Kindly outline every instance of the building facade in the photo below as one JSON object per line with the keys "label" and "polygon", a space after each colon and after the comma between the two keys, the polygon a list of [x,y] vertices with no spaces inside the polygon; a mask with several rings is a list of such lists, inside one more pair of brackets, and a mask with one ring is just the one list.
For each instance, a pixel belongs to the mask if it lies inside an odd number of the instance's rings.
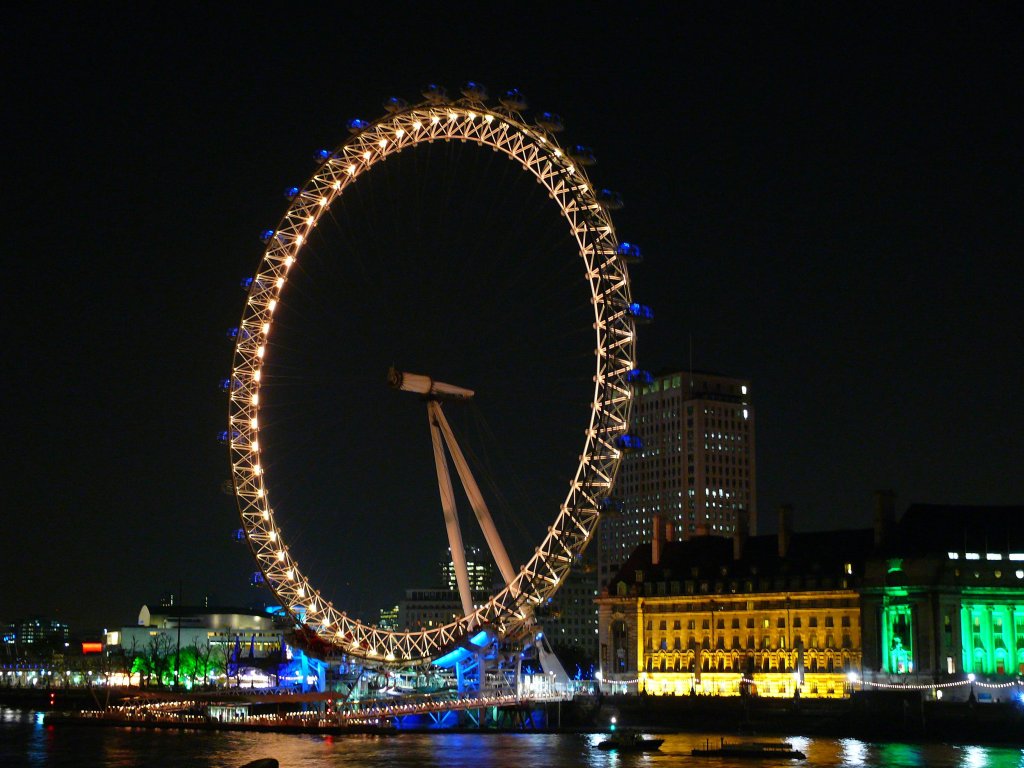
{"label": "building facade", "polygon": [[106,641],[108,646],[118,646],[131,655],[154,649],[166,651],[172,648],[195,648],[214,652],[225,658],[230,657],[235,647],[245,656],[260,659],[281,651],[288,625],[279,625],[272,615],[244,609],[225,607],[160,606],[151,608],[145,604],[140,611],[136,625],[123,627],[117,631],[108,633]]}
{"label": "building facade", "polygon": [[872,530],[793,534],[784,515],[779,536],[746,537],[738,531],[732,541],[711,535],[678,542],[659,535],[650,545],[638,547],[598,599],[600,656],[603,689],[610,692],[645,692],[656,695],[684,695],[689,694],[785,696],[841,697],[848,692],[850,673],[860,674],[862,663],[861,601],[856,587],[874,539]]}
{"label": "building facade", "polygon": [[603,517],[598,537],[598,575],[600,585],[606,584],[637,546],[650,540],[651,523],[656,514],[673,524],[680,540],[702,535],[732,536],[738,525],[746,525],[748,532],[757,533],[755,423],[750,381],[713,374],[686,371],[669,373],[636,381],[631,430],[641,439],[642,447],[624,454],[608,515]]}
{"label": "building facade", "polygon": [[996,700],[1021,694],[1024,665],[1024,507],[911,505],[897,524],[892,493],[878,493],[873,529],[792,534],[790,509],[780,510],[779,535],[745,538],[739,530],[731,543],[712,536],[673,543],[670,527],[655,525],[652,544],[638,547],[598,600],[600,656],[604,689],[611,691],[644,691],[655,694],[713,693],[721,696],[748,693],[775,696],[842,696],[851,689],[918,688],[937,698],[965,699],[975,693]]}
{"label": "building facade", "polygon": [[911,505],[897,525],[889,518],[875,558],[869,564],[862,589],[865,632],[871,640],[864,659],[866,679],[884,683],[938,684],[970,674],[996,683],[1024,675],[1024,507],[990,507]]}

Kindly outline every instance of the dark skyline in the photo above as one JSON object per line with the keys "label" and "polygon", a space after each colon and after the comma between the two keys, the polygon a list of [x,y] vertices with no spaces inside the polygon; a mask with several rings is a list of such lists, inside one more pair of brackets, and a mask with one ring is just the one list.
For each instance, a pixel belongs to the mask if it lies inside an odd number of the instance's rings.
{"label": "dark skyline", "polygon": [[[52,19],[26,8],[13,13],[7,50],[8,98],[5,319],[12,329],[5,358],[5,576],[0,620],[40,613],[86,628],[132,622],[141,603],[178,588],[228,604],[262,597],[245,585],[255,563],[229,536],[238,525],[234,502],[218,488],[228,476],[226,451],[213,438],[224,427],[226,404],[215,385],[231,367],[225,330],[239,321],[243,297],[237,283],[259,263],[258,231],[274,225],[286,206],[281,191],[311,175],[314,150],[342,142],[348,118],[375,118],[389,95],[414,100],[427,82],[522,88],[534,111],[553,110],[566,120],[560,142],[593,146],[599,159],[590,179],[622,193],[627,206],[614,217],[620,239],[642,244],[647,261],[632,271],[634,297],[655,309],[656,323],[641,329],[638,358],[644,368],[687,367],[693,367],[751,378],[757,418],[758,501],[763,532],[773,530],[775,507],[791,501],[799,530],[868,525],[874,489],[894,488],[899,503],[1019,504],[1024,496],[1021,299],[1022,193],[1020,19],[1005,6],[945,4],[884,13],[800,4],[767,10],[690,4],[662,13],[595,4],[527,9],[515,20],[496,21],[483,11],[388,18],[388,14],[284,17],[195,7],[187,12],[67,8]],[[459,350],[490,333],[501,307],[515,308],[515,324],[459,375],[507,371],[506,390],[480,383],[478,431],[498,433],[497,467],[514,467],[504,518],[522,548],[554,515],[534,508],[569,479],[558,467],[577,447],[576,393],[589,394],[574,356],[589,331],[556,219],[544,198],[496,161],[440,151],[387,167],[374,190],[325,234],[307,292],[295,284],[290,340],[279,357],[299,396],[280,399],[280,471],[298,541],[328,593],[363,594],[367,613],[406,586],[426,586],[444,539],[434,486],[424,419],[413,404],[398,404],[375,385],[394,356],[426,365],[430,323],[444,329],[451,366],[460,369]],[[384,589],[371,585],[376,568],[394,578]],[[432,265],[460,266],[450,280]],[[359,483],[336,478],[341,463]],[[457,316],[474,319],[455,334]]]}

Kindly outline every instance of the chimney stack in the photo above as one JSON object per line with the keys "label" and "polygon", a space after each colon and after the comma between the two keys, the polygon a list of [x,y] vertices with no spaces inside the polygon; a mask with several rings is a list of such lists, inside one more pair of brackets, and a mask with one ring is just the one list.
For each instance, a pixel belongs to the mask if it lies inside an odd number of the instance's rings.
{"label": "chimney stack", "polygon": [[778,512],[778,553],[780,558],[785,558],[788,553],[792,531],[792,521],[793,509],[792,505],[786,504],[780,506]]}
{"label": "chimney stack", "polygon": [[654,514],[653,519],[652,554],[652,565],[657,566],[660,562],[661,556],[665,541],[665,519],[659,514]]}
{"label": "chimney stack", "polygon": [[874,529],[874,543],[877,548],[888,541],[895,523],[895,492],[891,490],[877,490],[875,494]]}
{"label": "chimney stack", "polygon": [[733,536],[733,556],[735,561],[742,560],[748,535],[748,517],[746,509],[738,510],[736,518],[736,527]]}

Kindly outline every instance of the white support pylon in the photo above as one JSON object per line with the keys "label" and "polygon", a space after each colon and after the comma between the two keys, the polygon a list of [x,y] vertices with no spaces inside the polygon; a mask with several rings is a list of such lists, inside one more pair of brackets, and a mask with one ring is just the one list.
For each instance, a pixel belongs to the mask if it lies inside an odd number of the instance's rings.
{"label": "white support pylon", "polygon": [[427,409],[440,494],[451,554],[464,615],[468,616],[472,614],[474,609],[469,581],[464,547],[457,515],[454,495],[447,463],[443,451],[441,429],[439,423],[445,421],[439,405],[434,399],[427,402]]}
{"label": "white support pylon", "polygon": [[436,412],[440,428],[444,437],[469,500],[493,557],[507,586],[514,582],[516,574],[481,493],[461,450],[439,405],[436,406]]}

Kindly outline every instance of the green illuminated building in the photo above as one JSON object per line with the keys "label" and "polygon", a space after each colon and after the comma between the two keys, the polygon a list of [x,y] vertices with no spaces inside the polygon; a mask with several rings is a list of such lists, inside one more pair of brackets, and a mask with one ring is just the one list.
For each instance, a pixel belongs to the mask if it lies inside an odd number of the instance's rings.
{"label": "green illuminated building", "polygon": [[893,519],[891,496],[882,496],[876,514],[877,551],[867,567],[861,591],[865,639],[864,674],[879,681],[929,683],[960,679],[969,673],[998,683],[1024,674],[1024,507],[998,507],[911,505],[897,525]]}

